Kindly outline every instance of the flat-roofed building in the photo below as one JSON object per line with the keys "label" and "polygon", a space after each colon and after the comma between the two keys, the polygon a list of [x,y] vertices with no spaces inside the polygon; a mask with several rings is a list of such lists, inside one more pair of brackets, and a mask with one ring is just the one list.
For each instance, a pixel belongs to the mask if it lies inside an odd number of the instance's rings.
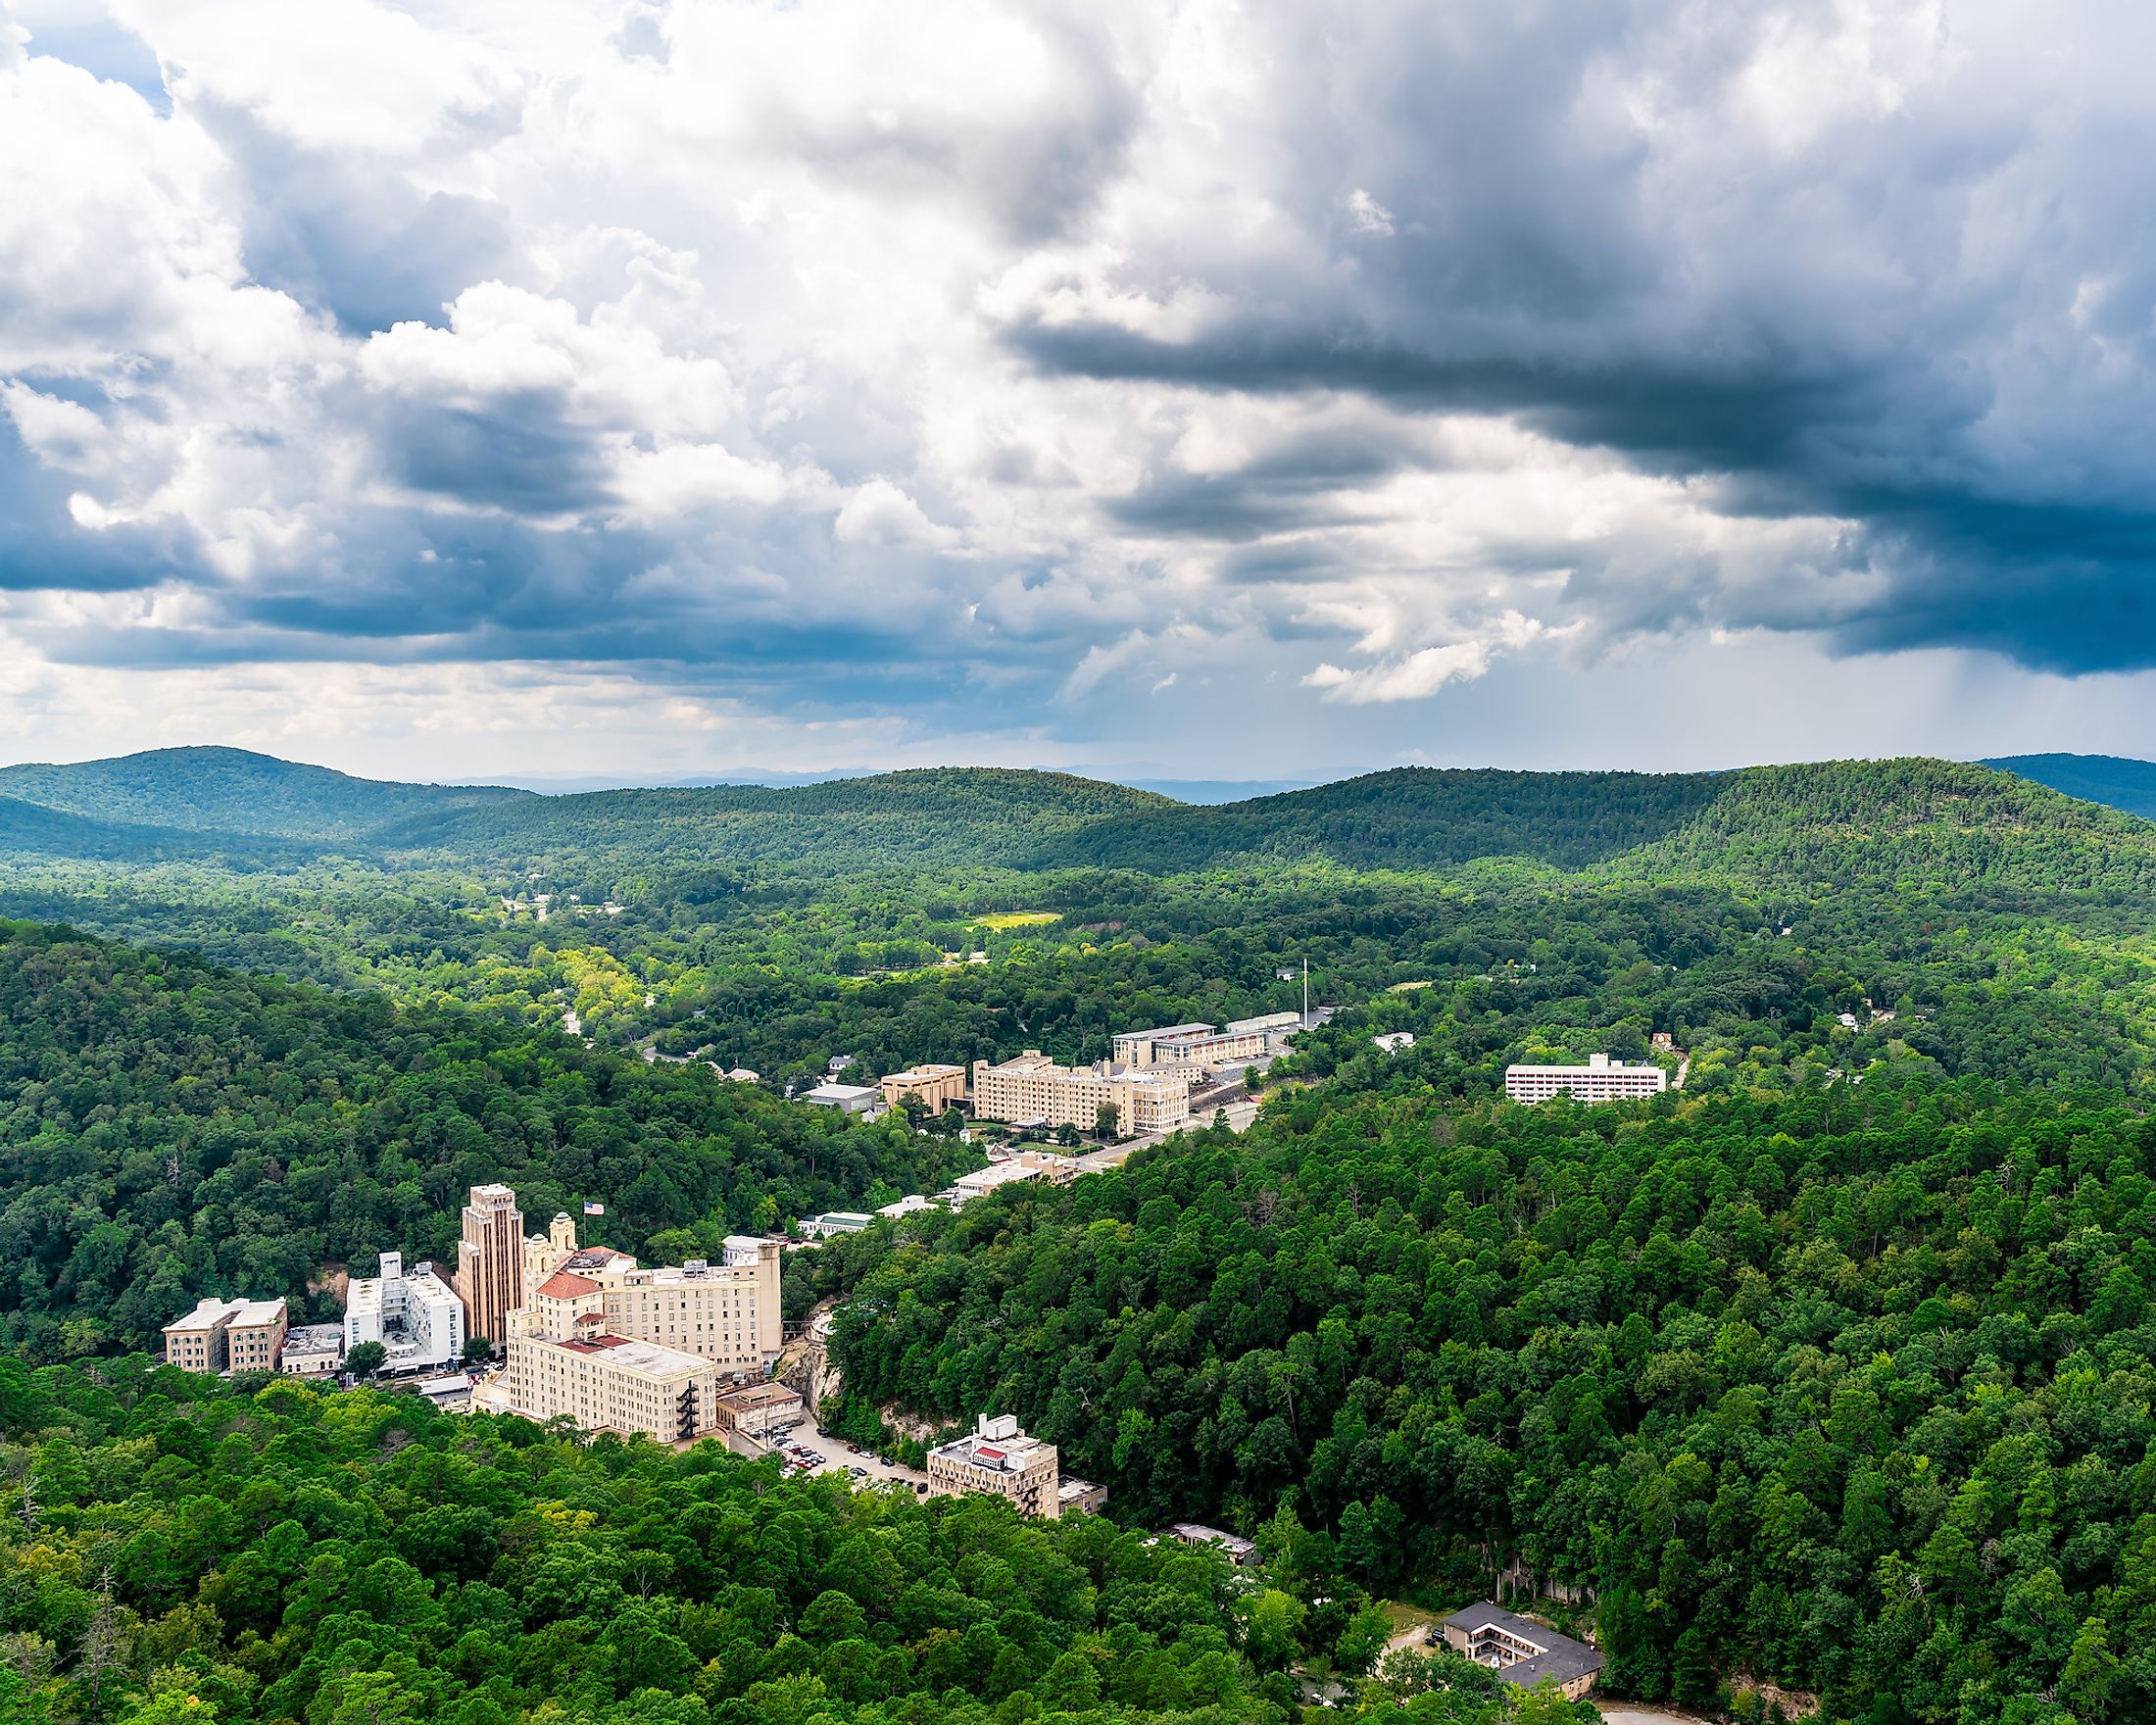
{"label": "flat-roofed building", "polygon": [[1203,1524],[1178,1523],[1169,1527],[1168,1534],[1176,1543],[1191,1547],[1218,1546],[1238,1566],[1251,1562],[1256,1557],[1256,1547],[1252,1541]]}
{"label": "flat-roofed building", "polygon": [[1168,1130],[1189,1120],[1191,1084],[1189,1072],[1145,1069],[1103,1060],[1083,1068],[1060,1067],[1038,1050],[1027,1050],[1018,1058],[994,1065],[984,1060],[974,1062],[973,1103],[975,1116],[1018,1125],[1072,1126],[1082,1131],[1094,1131],[1102,1106],[1114,1108],[1118,1133],[1129,1134]]}
{"label": "flat-roofed building", "polygon": [[332,1377],[341,1369],[345,1352],[344,1341],[345,1332],[342,1323],[294,1326],[287,1331],[278,1369],[288,1376]]}
{"label": "flat-roofed building", "polygon": [[804,1218],[796,1225],[805,1239],[821,1240],[840,1234],[861,1232],[872,1226],[875,1218],[866,1212],[850,1212],[836,1211]]}
{"label": "flat-roofed building", "polygon": [[1047,1519],[1057,1519],[1060,1511],[1057,1448],[1025,1435],[1015,1417],[982,1415],[975,1433],[928,1451],[927,1469],[931,1495],[995,1495],[1010,1501],[1026,1515]]}
{"label": "flat-roofed building", "polygon": [[190,1371],[213,1374],[224,1371],[227,1365],[227,1330],[234,1314],[244,1307],[245,1302],[205,1296],[194,1308],[164,1328],[167,1362]]}
{"label": "flat-roofed building", "polygon": [[887,1075],[877,1082],[885,1106],[900,1108],[907,1096],[917,1096],[928,1113],[941,1114],[964,1102],[967,1094],[967,1071],[963,1065],[928,1063]]}
{"label": "flat-roofed building", "polygon": [[1441,1629],[1446,1643],[1458,1652],[1494,1670],[1500,1682],[1530,1689],[1546,1680],[1555,1684],[1568,1700],[1581,1700],[1593,1688],[1604,1661],[1598,1651],[1539,1623],[1484,1602],[1445,1618]]}
{"label": "flat-roofed building", "polygon": [[1206,1066],[1244,1064],[1275,1051],[1266,1020],[1248,1020],[1221,1028],[1201,1022],[1122,1033],[1113,1038],[1113,1060],[1133,1066],[1202,1069]]}
{"label": "flat-roofed building", "polygon": [[715,1404],[715,1423],[719,1430],[736,1432],[765,1442],[802,1424],[806,1417],[806,1405],[801,1394],[781,1382],[764,1382],[719,1394]]}
{"label": "flat-roofed building", "polygon": [[226,1333],[229,1370],[277,1370],[288,1326],[287,1302],[280,1299],[243,1302],[241,1309],[234,1313]]}
{"label": "flat-roofed building", "polygon": [[710,1358],[731,1376],[761,1376],[778,1357],[783,1346],[780,1286],[784,1242],[774,1239],[733,1236],[720,1262],[693,1259],[682,1265],[631,1270],[599,1278],[607,1329],[614,1334],[672,1347]]}
{"label": "flat-roofed building", "polygon": [[1510,1101],[1532,1105],[1565,1093],[1584,1103],[1601,1103],[1648,1097],[1662,1093],[1668,1086],[1668,1073],[1658,1065],[1613,1062],[1606,1054],[1595,1054],[1585,1066],[1512,1064],[1505,1071],[1505,1089]]}
{"label": "flat-roofed building", "polygon": [[1014,1183],[1035,1183],[1053,1186],[1066,1185],[1074,1181],[1081,1167],[1077,1158],[1027,1150],[979,1170],[957,1177],[953,1187],[955,1205],[961,1205],[1000,1187]]}
{"label": "flat-roofed building", "polygon": [[803,1094],[802,1100],[815,1106],[830,1108],[848,1114],[868,1114],[882,1104],[882,1092],[874,1085],[852,1085],[828,1081],[817,1085]]}
{"label": "flat-roofed building", "polygon": [[504,1184],[473,1186],[464,1211],[454,1285],[466,1309],[466,1335],[483,1337],[499,1349],[506,1334],[508,1314],[524,1304],[522,1218],[513,1190]]}
{"label": "flat-roofed building", "polygon": [[433,1264],[421,1261],[407,1274],[401,1253],[381,1253],[377,1278],[353,1278],[348,1287],[344,1333],[345,1350],[369,1342],[381,1344],[386,1352],[385,1368],[393,1372],[433,1371],[461,1363],[466,1335],[464,1301],[435,1273]]}
{"label": "flat-roofed building", "polygon": [[1107,1499],[1106,1487],[1072,1476],[1065,1476],[1060,1479],[1057,1494],[1059,1515],[1082,1513],[1098,1513],[1104,1509]]}
{"label": "flat-roofed building", "polygon": [[715,1430],[718,1367],[710,1360],[682,1351],[606,1333],[598,1313],[582,1317],[568,1338],[514,1333],[509,1340],[509,1361],[499,1382],[498,1405],[541,1422],[564,1416],[585,1432],[640,1433],[669,1443],[697,1438]]}
{"label": "flat-roofed building", "polygon": [[525,1237],[522,1246],[522,1287],[527,1293],[557,1271],[566,1269],[603,1280],[609,1274],[636,1268],[637,1258],[603,1246],[578,1245],[576,1224],[566,1212],[557,1212],[546,1235]]}

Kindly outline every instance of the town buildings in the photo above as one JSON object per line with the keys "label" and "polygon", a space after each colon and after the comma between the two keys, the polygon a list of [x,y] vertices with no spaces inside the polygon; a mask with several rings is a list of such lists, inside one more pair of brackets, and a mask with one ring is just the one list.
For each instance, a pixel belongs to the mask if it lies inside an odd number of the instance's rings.
{"label": "town buildings", "polygon": [[499,1406],[542,1422],[564,1417],[582,1431],[645,1435],[669,1444],[704,1436],[715,1429],[719,1372],[713,1361],[682,1351],[607,1333],[601,1313],[587,1310],[571,1321],[565,1334],[547,1334],[536,1328],[534,1310],[519,1311],[508,1342],[508,1362],[500,1376],[472,1398],[472,1406]]}
{"label": "town buildings", "polygon": [[1058,1515],[1101,1512],[1105,1507],[1107,1492],[1105,1487],[1074,1476],[1063,1476],[1057,1488]]}
{"label": "town buildings", "polygon": [[485,1338],[499,1349],[506,1335],[508,1314],[523,1303],[523,1221],[513,1191],[504,1184],[472,1186],[463,1216],[454,1287],[466,1307],[466,1335]]}
{"label": "town buildings", "polygon": [[1089,1132],[1095,1129],[1102,1106],[1114,1108],[1117,1132],[1123,1135],[1169,1130],[1190,1118],[1190,1076],[1187,1072],[1146,1069],[1104,1060],[1083,1068],[1063,1068],[1037,1050],[1027,1050],[1019,1058],[993,1065],[985,1060],[974,1061],[972,1092],[975,1117],[1018,1125],[1070,1126]]}
{"label": "town buildings", "polygon": [[606,1327],[612,1334],[677,1348],[712,1360],[726,1375],[760,1376],[778,1359],[782,1345],[780,1282],[783,1241],[731,1235],[719,1264],[694,1258],[682,1265],[634,1270],[599,1277]]}
{"label": "town buildings", "polygon": [[765,1382],[719,1394],[716,1401],[714,1425],[720,1432],[736,1432],[765,1444],[800,1425],[807,1418],[803,1396],[783,1383]]}
{"label": "town buildings", "polygon": [[1585,1066],[1512,1064],[1506,1068],[1505,1085],[1508,1098],[1518,1103],[1535,1104],[1564,1092],[1585,1103],[1601,1103],[1658,1095],[1668,1087],[1668,1073],[1658,1065],[1613,1062],[1606,1054],[1595,1054]]}
{"label": "town buildings", "polygon": [[333,1377],[341,1370],[344,1357],[344,1330],[340,1323],[293,1326],[286,1332],[278,1369],[286,1375],[312,1377]]}
{"label": "town buildings", "polygon": [[1027,1150],[956,1178],[952,1188],[954,1205],[962,1205],[1002,1186],[1019,1181],[1055,1186],[1069,1185],[1077,1176],[1080,1165],[1076,1158]]}
{"label": "town buildings", "polygon": [[225,1300],[209,1297],[164,1329],[167,1362],[189,1370],[218,1374],[247,1370],[276,1370],[279,1364],[287,1326],[286,1301],[280,1299],[269,1301]]}
{"label": "town buildings", "polygon": [[1027,1436],[1012,1415],[982,1415],[975,1433],[928,1451],[927,1469],[931,1495],[989,1494],[1009,1500],[1024,1515],[1056,1520],[1060,1512],[1057,1448]]}
{"label": "town buildings", "polygon": [[963,1103],[967,1094],[967,1072],[962,1065],[929,1063],[890,1074],[879,1080],[878,1088],[885,1105],[891,1108],[901,1107],[907,1096],[916,1096],[928,1113],[940,1114]]}
{"label": "town buildings", "polygon": [[1554,1682],[1568,1700],[1581,1700],[1593,1688],[1604,1659],[1596,1650],[1555,1631],[1485,1602],[1470,1606],[1445,1619],[1441,1629],[1446,1643],[1464,1655],[1495,1671],[1499,1681],[1529,1689],[1545,1680]]}
{"label": "town buildings", "polygon": [[347,1291],[343,1337],[345,1352],[364,1343],[379,1343],[386,1351],[385,1369],[392,1372],[434,1371],[461,1363],[466,1336],[465,1303],[434,1271],[432,1263],[420,1262],[407,1275],[401,1253],[381,1253],[378,1277],[351,1279]]}
{"label": "town buildings", "polygon": [[873,1224],[874,1217],[864,1212],[851,1212],[835,1211],[805,1218],[796,1225],[805,1239],[813,1240],[825,1239],[837,1234],[861,1232]]}
{"label": "town buildings", "polygon": [[865,1115],[876,1109],[882,1102],[882,1092],[874,1085],[852,1085],[829,1081],[817,1085],[803,1094],[802,1100],[815,1106],[831,1108],[844,1113]]}

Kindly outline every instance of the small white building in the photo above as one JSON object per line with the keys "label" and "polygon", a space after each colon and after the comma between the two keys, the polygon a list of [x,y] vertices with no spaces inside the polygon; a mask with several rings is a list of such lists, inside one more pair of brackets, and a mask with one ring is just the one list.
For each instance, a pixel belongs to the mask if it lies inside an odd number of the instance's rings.
{"label": "small white building", "polygon": [[344,1355],[344,1329],[338,1324],[295,1326],[287,1331],[279,1367],[285,1374],[315,1377],[333,1377],[341,1368]]}
{"label": "small white building", "polygon": [[827,1212],[820,1215],[805,1218],[798,1224],[799,1230],[806,1239],[822,1240],[836,1235],[861,1232],[873,1224],[874,1217],[864,1212]]}
{"label": "small white building", "polygon": [[1392,1054],[1415,1047],[1416,1039],[1412,1032],[1400,1031],[1373,1036],[1374,1045],[1383,1053]]}
{"label": "small white building", "polygon": [[867,1114],[882,1101],[879,1087],[824,1082],[806,1092],[802,1099],[814,1106],[832,1108],[849,1114]]}
{"label": "small white building", "polygon": [[420,1262],[407,1275],[401,1253],[381,1253],[379,1277],[352,1279],[348,1291],[344,1331],[345,1353],[365,1342],[380,1343],[388,1353],[384,1370],[394,1373],[438,1369],[460,1363],[468,1330],[464,1301],[435,1274],[431,1262]]}

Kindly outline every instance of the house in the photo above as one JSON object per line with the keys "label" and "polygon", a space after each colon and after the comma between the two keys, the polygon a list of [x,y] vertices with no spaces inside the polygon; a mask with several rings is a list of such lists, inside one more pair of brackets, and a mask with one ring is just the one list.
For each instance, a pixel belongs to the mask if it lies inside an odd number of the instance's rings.
{"label": "house", "polygon": [[1446,1617],[1441,1627],[1445,1643],[1463,1655],[1494,1670],[1501,1682],[1529,1689],[1546,1680],[1555,1684],[1568,1700],[1581,1700],[1593,1688],[1604,1661],[1597,1650],[1492,1603],[1481,1602]]}
{"label": "house", "polygon": [[1192,1548],[1217,1544],[1238,1566],[1250,1564],[1255,1557],[1256,1548],[1252,1541],[1201,1524],[1178,1523],[1171,1526],[1167,1533],[1178,1543]]}

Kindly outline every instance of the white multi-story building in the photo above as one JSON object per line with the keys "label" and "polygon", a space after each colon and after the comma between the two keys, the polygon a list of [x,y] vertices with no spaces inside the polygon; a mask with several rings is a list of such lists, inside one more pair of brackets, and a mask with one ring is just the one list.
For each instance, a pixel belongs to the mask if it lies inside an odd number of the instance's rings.
{"label": "white multi-story building", "polygon": [[520,1333],[514,1322],[508,1345],[508,1363],[499,1377],[471,1396],[473,1407],[514,1412],[541,1421],[566,1416],[579,1430],[642,1434],[666,1443],[694,1439],[716,1430],[719,1369],[711,1360],[683,1351],[607,1333],[602,1315],[592,1311],[576,1319],[565,1336]]}
{"label": "white multi-story building", "polygon": [[973,1067],[973,1097],[975,1117],[1015,1124],[1071,1125],[1083,1131],[1094,1130],[1102,1106],[1114,1107],[1118,1132],[1125,1134],[1169,1130],[1189,1119],[1191,1080],[1189,1070],[1146,1069],[1104,1060],[1083,1068],[1063,1068],[1037,1050],[1027,1050],[1018,1058],[994,1065],[979,1060]]}
{"label": "white multi-story building", "polygon": [[419,1262],[407,1274],[401,1253],[381,1253],[377,1278],[353,1278],[348,1286],[344,1332],[345,1353],[364,1343],[379,1343],[387,1351],[385,1369],[394,1373],[438,1369],[459,1364],[469,1332],[465,1301],[435,1273],[431,1262]]}
{"label": "white multi-story building", "polygon": [[1205,1023],[1194,1023],[1121,1033],[1113,1038],[1113,1060],[1135,1067],[1203,1068],[1207,1066],[1246,1063],[1271,1052],[1266,1020],[1249,1020],[1223,1028]]}
{"label": "white multi-story building", "polygon": [[954,1183],[954,1204],[961,1205],[1001,1186],[1016,1182],[1029,1182],[1056,1186],[1067,1185],[1077,1178],[1079,1163],[1077,1158],[1028,1150],[976,1171],[958,1177]]}
{"label": "white multi-story building", "polygon": [[1613,1062],[1606,1054],[1595,1054],[1586,1066],[1513,1064],[1506,1069],[1505,1086],[1509,1100],[1532,1105],[1565,1092],[1585,1103],[1602,1103],[1647,1097],[1662,1093],[1668,1086],[1668,1072],[1656,1065]]}

